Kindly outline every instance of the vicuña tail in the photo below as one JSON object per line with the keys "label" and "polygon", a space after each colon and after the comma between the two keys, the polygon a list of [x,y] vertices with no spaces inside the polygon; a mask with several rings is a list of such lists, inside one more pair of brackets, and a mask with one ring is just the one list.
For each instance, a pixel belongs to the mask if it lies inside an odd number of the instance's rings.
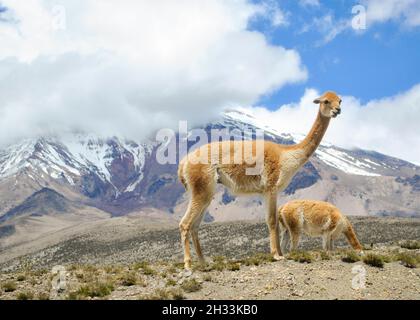
{"label": "vicu\u00f1a tail", "polygon": [[287,225],[282,213],[284,206],[283,206],[278,209],[278,217],[280,225],[284,228],[287,228]]}
{"label": "vicu\u00f1a tail", "polygon": [[358,239],[350,222],[346,219],[347,221],[347,225],[344,231],[344,234],[349,242],[353,249],[358,250],[362,250],[363,248]]}

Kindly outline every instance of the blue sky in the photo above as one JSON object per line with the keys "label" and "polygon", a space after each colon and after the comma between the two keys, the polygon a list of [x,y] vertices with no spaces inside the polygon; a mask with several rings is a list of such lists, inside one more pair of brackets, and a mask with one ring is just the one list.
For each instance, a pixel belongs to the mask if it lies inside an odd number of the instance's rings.
{"label": "blue sky", "polygon": [[302,32],[303,26],[310,25],[313,20],[330,14],[337,21],[353,18],[352,7],[359,1],[320,1],[320,6],[309,6],[303,7],[295,0],[278,1],[281,11],[286,12],[287,25],[274,26],[266,17],[255,17],[249,24],[248,29],[264,33],[271,44],[292,48],[298,51],[308,71],[308,80],[297,84],[290,84],[270,94],[264,95],[257,103],[272,109],[292,101],[298,101],[308,87],[314,88],[320,91],[333,90],[345,95],[349,95],[359,98],[363,104],[371,100],[395,95],[407,90],[420,81],[420,28],[404,26],[398,19],[372,25],[362,32],[356,32],[352,29],[348,29],[339,34],[332,40],[326,43],[323,42],[324,33],[312,25],[308,31]]}

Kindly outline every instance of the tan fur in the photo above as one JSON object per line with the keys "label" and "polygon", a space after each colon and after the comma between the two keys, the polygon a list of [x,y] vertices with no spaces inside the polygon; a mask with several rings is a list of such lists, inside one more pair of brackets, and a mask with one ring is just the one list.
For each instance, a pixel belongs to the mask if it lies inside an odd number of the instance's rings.
{"label": "tan fur", "polygon": [[338,238],[343,233],[352,247],[356,250],[362,250],[362,247],[356,236],[351,224],[345,216],[341,214],[338,208],[326,202],[307,200],[295,200],[289,202],[279,209],[279,217],[281,237],[281,248],[284,253],[290,238],[290,250],[296,250],[298,246],[301,234],[304,233],[310,236],[322,236],[323,240],[323,250],[333,250],[333,241]]}
{"label": "tan fur", "polygon": [[[214,142],[203,146],[193,151],[180,162],[178,173],[180,180],[191,193],[191,199],[187,210],[180,223],[180,229],[182,241],[184,248],[184,260],[186,270],[191,268],[191,260],[189,242],[189,236],[191,235],[200,261],[204,261],[198,238],[198,229],[203,216],[214,195],[217,182],[224,185],[236,194],[261,194],[265,196],[267,207],[267,223],[270,233],[270,242],[271,252],[276,259],[280,259],[281,254],[278,232],[278,224],[276,202],[278,193],[285,189],[294,175],[305,163],[317,148],[329,124],[330,119],[340,113],[341,100],[334,92],[328,92],[314,102],[320,104],[317,118],[310,132],[302,142],[296,145],[281,145],[266,141],[232,141]],[[256,163],[264,163],[262,172],[256,175],[247,175],[247,168],[253,168]],[[257,143],[264,143],[264,153],[258,153]],[[242,162],[234,164],[235,155],[242,154]],[[196,159],[207,160],[206,163],[196,161]],[[230,162],[226,163],[225,159],[230,159]],[[210,152],[215,150],[219,152]]]}

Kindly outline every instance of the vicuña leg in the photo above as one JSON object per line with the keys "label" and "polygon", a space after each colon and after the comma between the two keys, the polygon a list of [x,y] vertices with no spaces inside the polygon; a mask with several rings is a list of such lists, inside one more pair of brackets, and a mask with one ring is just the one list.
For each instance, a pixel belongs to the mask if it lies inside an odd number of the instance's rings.
{"label": "vicu\u00f1a leg", "polygon": [[193,224],[191,232],[192,238],[196,253],[200,262],[200,263],[204,264],[205,262],[204,255],[203,257],[201,246],[199,241],[198,234],[199,227],[205,214],[207,208],[209,204],[208,202],[202,209],[202,210],[201,214],[197,217]]}
{"label": "vicu\u00f1a leg", "polygon": [[330,245],[331,239],[330,234],[326,233],[324,235],[323,233],[322,240],[323,240],[322,245],[324,251],[326,251],[330,250]]}
{"label": "vicu\u00f1a leg", "polygon": [[289,232],[286,228],[281,231],[281,250],[282,254],[288,253],[287,252],[290,241],[290,237]]}
{"label": "vicu\u00f1a leg", "polygon": [[[191,261],[190,244],[189,239],[192,229],[195,220],[199,218],[202,211],[206,204],[203,200],[198,197],[196,198],[193,197],[190,201],[188,208],[186,212],[179,225],[181,236],[181,240],[183,245],[184,251],[184,265],[186,270],[191,270]],[[201,248],[199,249],[200,253],[197,252],[198,256],[201,252]],[[197,235],[195,234],[192,236],[194,237]]]}
{"label": "vicu\u00f1a leg", "polygon": [[275,260],[280,260],[282,255],[280,247],[279,235],[278,230],[279,228],[277,216],[277,194],[270,194],[266,196],[266,200],[267,212],[266,219],[270,235],[270,247],[271,253]]}
{"label": "vicu\u00f1a leg", "polygon": [[332,251],[334,250],[334,239],[332,236],[330,239],[330,245],[329,250]]}
{"label": "vicu\u00f1a leg", "polygon": [[181,239],[184,249],[184,266],[186,270],[191,270],[191,258],[189,237],[192,236],[195,248],[200,260],[203,258],[200,245],[198,239],[198,227],[201,221],[202,216],[213,198],[215,187],[214,179],[211,179],[210,175],[207,175],[201,172],[200,178],[193,181],[189,184],[191,191],[191,198],[186,212],[179,225],[181,235]]}
{"label": "vicu\u00f1a leg", "polygon": [[299,243],[300,239],[300,232],[298,231],[291,231],[290,229],[289,233],[290,231],[291,242],[290,247],[290,251],[296,251],[298,248]]}

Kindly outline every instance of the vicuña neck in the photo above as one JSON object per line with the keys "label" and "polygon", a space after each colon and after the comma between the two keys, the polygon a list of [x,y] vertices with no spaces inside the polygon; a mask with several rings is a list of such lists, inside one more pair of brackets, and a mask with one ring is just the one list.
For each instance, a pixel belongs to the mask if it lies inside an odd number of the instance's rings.
{"label": "vicu\u00f1a neck", "polygon": [[328,127],[330,120],[330,118],[322,115],[319,110],[316,120],[306,138],[298,144],[297,143],[296,148],[304,151],[304,158],[302,160],[306,161],[315,151],[319,145]]}

